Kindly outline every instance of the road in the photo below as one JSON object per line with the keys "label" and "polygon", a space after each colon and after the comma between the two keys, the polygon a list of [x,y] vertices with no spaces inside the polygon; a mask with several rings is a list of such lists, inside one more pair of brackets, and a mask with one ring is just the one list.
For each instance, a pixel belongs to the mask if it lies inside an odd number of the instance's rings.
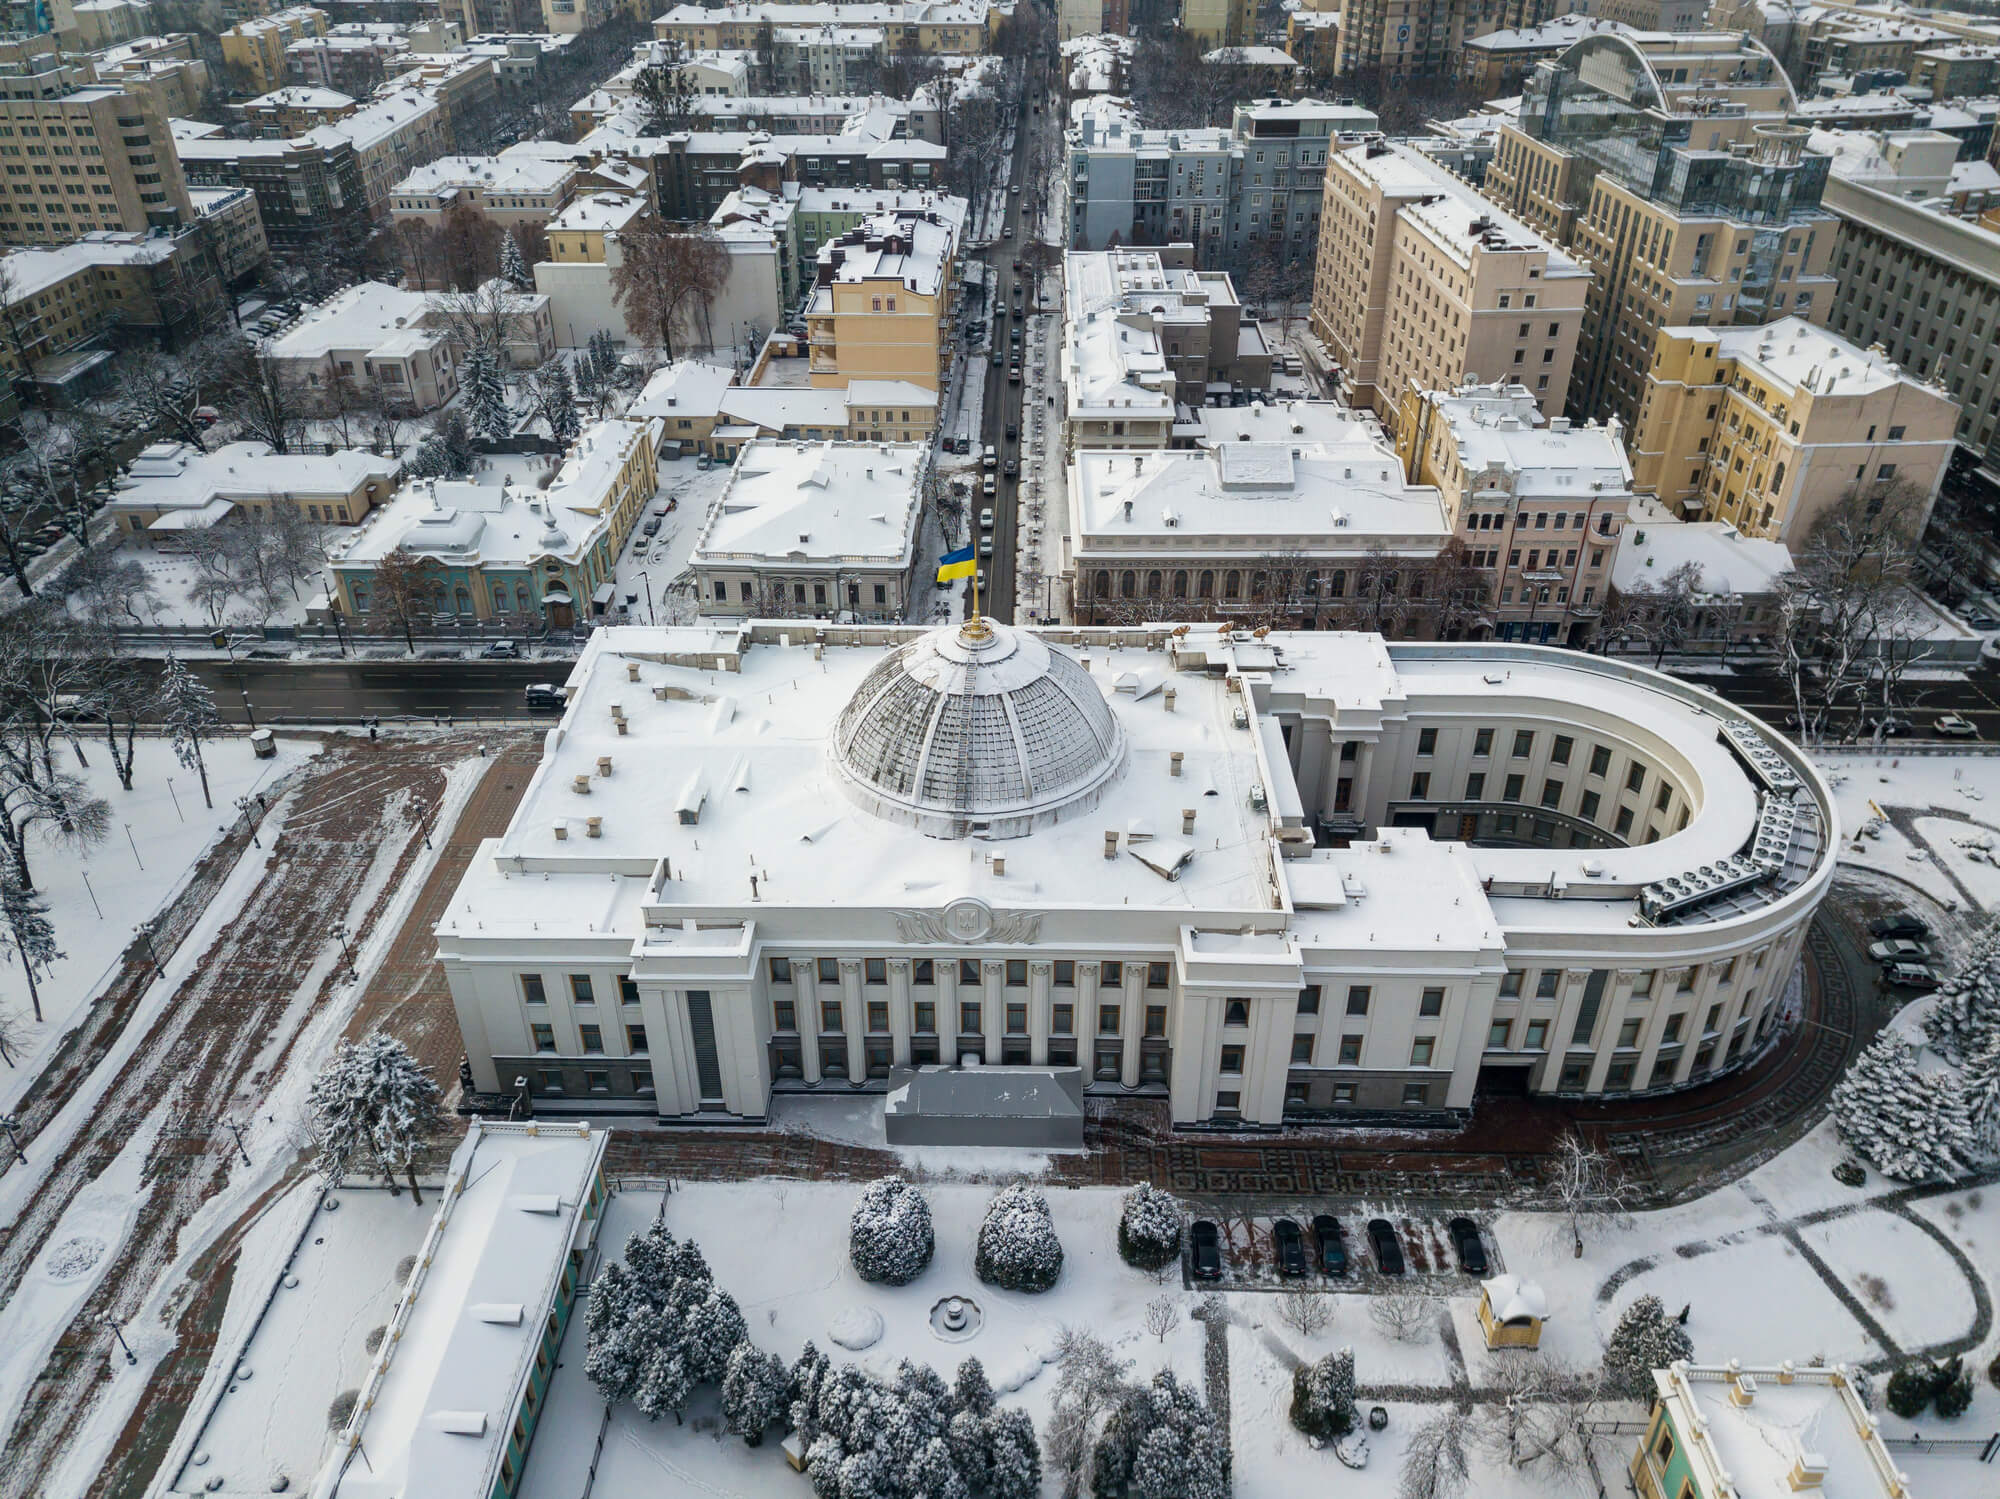
{"label": "road", "polygon": [[[2000,667],[1984,661],[1962,679],[1904,681],[1899,696],[1899,712],[1913,720],[1923,738],[1931,738],[1930,723],[1942,713],[1955,713],[1974,723],[1981,741],[2000,744]],[[1788,729],[1784,719],[1795,712],[1792,693],[1778,675],[1767,667],[1737,666],[1727,675],[1706,675],[1694,668],[1679,669],[1675,674],[1728,698],[1782,731]],[[1828,726],[1838,732],[1845,724],[1836,722]]]}
{"label": "road", "polygon": [[[1033,314],[1040,256],[1024,219],[1023,205],[1035,199],[1033,192],[1010,193],[1003,222],[1006,232],[985,252],[995,286],[990,327],[991,348],[1001,354],[1002,364],[996,366],[988,356],[984,365],[986,379],[981,439],[1000,454],[1002,468],[998,479],[991,558],[984,567],[981,607],[990,617],[1012,622],[1016,606],[1016,562],[1020,515],[1019,478],[1003,472],[1009,459],[1020,467],[1023,457],[1019,440],[1025,384],[1011,382],[1006,364],[1022,356],[1026,372],[1027,324],[1022,314]],[[1025,62],[1027,82],[1019,101],[1010,184],[1023,185],[1033,139],[1039,132],[1055,130],[1059,114],[1038,57]],[[1040,315],[1053,320],[1060,310],[1052,308]],[[975,497],[974,511],[988,503]],[[1010,425],[1017,436],[1010,440],[1005,434]],[[1018,329],[1021,344],[1009,341]],[[1044,349],[1053,349],[1053,334]]]}
{"label": "road", "polygon": [[429,720],[514,718],[525,716],[523,689],[532,682],[563,683],[572,667],[566,660],[517,662],[394,660],[358,662],[231,661],[202,659],[187,662],[194,674],[215,693],[216,707],[226,723],[267,725],[357,722],[362,717]]}

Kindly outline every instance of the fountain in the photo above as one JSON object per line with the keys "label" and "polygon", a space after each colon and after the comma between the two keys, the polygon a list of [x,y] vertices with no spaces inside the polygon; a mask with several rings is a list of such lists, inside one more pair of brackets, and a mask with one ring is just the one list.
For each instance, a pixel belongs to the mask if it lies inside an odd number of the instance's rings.
{"label": "fountain", "polygon": [[983,1314],[978,1304],[970,1296],[950,1295],[940,1299],[931,1309],[930,1320],[934,1334],[942,1340],[952,1342],[964,1341],[977,1334],[983,1323]]}

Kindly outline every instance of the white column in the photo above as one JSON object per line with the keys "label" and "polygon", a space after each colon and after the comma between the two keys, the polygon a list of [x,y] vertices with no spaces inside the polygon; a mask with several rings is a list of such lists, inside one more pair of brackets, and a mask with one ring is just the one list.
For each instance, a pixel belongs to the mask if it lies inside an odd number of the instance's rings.
{"label": "white column", "polygon": [[911,960],[907,958],[891,958],[888,963],[890,1024],[893,1035],[893,1059],[897,1066],[909,1066],[911,1059],[911,1038],[914,1028],[913,1004],[910,985]]}

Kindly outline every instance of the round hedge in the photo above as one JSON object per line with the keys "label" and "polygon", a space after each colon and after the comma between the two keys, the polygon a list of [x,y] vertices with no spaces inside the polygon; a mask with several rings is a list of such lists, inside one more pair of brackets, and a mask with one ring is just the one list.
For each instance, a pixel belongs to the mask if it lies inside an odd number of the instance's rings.
{"label": "round hedge", "polygon": [[1179,1207],[1172,1195],[1147,1183],[1141,1183],[1126,1195],[1118,1229],[1118,1245],[1121,1258],[1136,1268],[1150,1272],[1159,1270],[1180,1259],[1183,1227]]}
{"label": "round hedge", "polygon": [[883,1178],[864,1188],[850,1218],[850,1258],[857,1273],[864,1281],[900,1285],[913,1281],[929,1264],[935,1247],[934,1231],[927,1203],[919,1191],[903,1179]]}
{"label": "round hedge", "polygon": [[1038,1191],[1019,1184],[1000,1191],[990,1203],[978,1235],[975,1268],[980,1281],[1010,1290],[1039,1293],[1054,1287],[1063,1266],[1063,1250],[1052,1223],[1047,1203]]}

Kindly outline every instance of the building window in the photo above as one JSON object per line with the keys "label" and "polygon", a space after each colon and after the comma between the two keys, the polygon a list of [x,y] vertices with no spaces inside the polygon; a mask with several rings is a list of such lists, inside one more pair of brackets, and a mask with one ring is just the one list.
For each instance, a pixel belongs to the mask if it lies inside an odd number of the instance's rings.
{"label": "building window", "polygon": [[1604,746],[1597,746],[1592,748],[1589,770],[1590,775],[1601,778],[1607,774],[1611,761],[1610,750]]}
{"label": "building window", "polygon": [[1057,960],[1054,964],[1053,982],[1055,987],[1074,987],[1075,965],[1074,960]]}
{"label": "building window", "polygon": [[1427,799],[1430,776],[1428,772],[1419,772],[1412,775],[1409,793],[1409,798],[1413,800],[1422,800]]}
{"label": "building window", "polygon": [[1358,1035],[1341,1036],[1338,1055],[1339,1065],[1358,1065],[1361,1057],[1362,1038]]}
{"label": "building window", "polygon": [[1560,970],[1552,969],[1545,969],[1538,972],[1536,998],[1541,999],[1555,998],[1560,978]]}
{"label": "building window", "polygon": [[1147,969],[1147,988],[1152,989],[1161,989],[1169,986],[1169,964],[1165,962],[1149,962]]}
{"label": "building window", "polygon": [[1526,758],[1532,754],[1535,735],[1533,731],[1517,730],[1515,735],[1511,754],[1513,758]]}
{"label": "building window", "polygon": [[936,1028],[935,1013],[936,1007],[933,1001],[919,1001],[914,1004],[914,1028],[917,1033],[929,1035],[935,1034]]}
{"label": "building window", "polygon": [[1503,998],[1518,998],[1522,993],[1524,981],[1524,970],[1508,970],[1502,977],[1498,995]]}
{"label": "building window", "polygon": [[1062,1035],[1072,1034],[1074,1021],[1074,1005],[1065,1003],[1059,1003],[1052,1006],[1051,1030],[1053,1034]]}
{"label": "building window", "polygon": [[1233,1027],[1248,1026],[1247,1001],[1240,999],[1231,999],[1226,1002],[1224,1025]]}
{"label": "building window", "polygon": [[1165,1038],[1166,1030],[1165,1024],[1166,1011],[1164,1006],[1149,1006],[1145,1008],[1144,1021],[1144,1037],[1151,1039]]}
{"label": "building window", "polygon": [[529,1004],[540,1005],[546,1004],[546,995],[543,979],[539,973],[521,974],[521,980],[525,1002]]}
{"label": "building window", "polygon": [[864,960],[864,978],[866,983],[872,985],[881,985],[886,983],[886,960],[881,958],[869,958]]}
{"label": "building window", "polygon": [[1563,782],[1555,780],[1545,780],[1541,795],[1541,804],[1546,807],[1559,807],[1563,792]]}
{"label": "building window", "polygon": [[1402,1093],[1402,1103],[1406,1106],[1423,1107],[1429,1103],[1429,1084],[1413,1083],[1404,1085]]}
{"label": "building window", "polygon": [[1290,1062],[1295,1065],[1311,1065],[1315,1037],[1310,1034],[1295,1034],[1292,1043]]}
{"label": "building window", "polygon": [[1616,835],[1622,838],[1628,836],[1631,830],[1634,818],[1632,809],[1625,807],[1621,807],[1614,824],[1614,830]]}
{"label": "building window", "polygon": [[822,984],[836,985],[839,981],[837,960],[830,958],[819,958],[816,964],[816,973],[817,981]]}
{"label": "building window", "polygon": [[1216,1103],[1217,1112],[1237,1112],[1240,1107],[1240,1091],[1218,1091]]}
{"label": "building window", "polygon": [[630,976],[620,975],[617,980],[619,988],[620,1003],[624,1005],[636,1005],[640,1003],[640,995],[637,984]]}
{"label": "building window", "polygon": [[1243,1073],[1244,1047],[1236,1045],[1222,1047],[1220,1067],[1222,1074],[1239,1074]]}
{"label": "building window", "polygon": [[1583,820],[1595,822],[1600,806],[1600,795],[1594,791],[1586,791],[1580,799],[1578,813]]}
{"label": "building window", "polygon": [[1465,799],[1473,801],[1483,799],[1485,776],[1483,772],[1473,772],[1467,776],[1465,791]]}
{"label": "building window", "polygon": [[564,1092],[564,1076],[560,1069],[538,1069],[538,1085],[541,1093],[560,1094]]}
{"label": "building window", "polygon": [[821,1031],[826,1032],[841,1031],[844,1027],[841,1004],[837,1001],[821,1001]]}
{"label": "building window", "polygon": [[971,959],[961,959],[959,963],[958,982],[961,986],[978,987],[981,981],[978,961]]}
{"label": "building window", "polygon": [[934,960],[928,959],[914,960],[912,982],[917,985],[930,986],[935,984],[935,975]]}
{"label": "building window", "polygon": [[537,1053],[555,1053],[556,1047],[552,1025],[536,1024],[530,1027],[533,1046]]}
{"label": "building window", "polygon": [[1446,991],[1441,987],[1428,987],[1422,990],[1419,1013],[1420,1017],[1433,1018],[1441,1016]]}
{"label": "building window", "polygon": [[1365,1016],[1368,1012],[1371,991],[1370,986],[1357,985],[1349,987],[1345,1013],[1350,1016]]}
{"label": "building window", "polygon": [[866,1018],[868,1031],[872,1033],[884,1033],[889,1030],[888,1007],[885,1001],[871,1001],[866,1004]]}
{"label": "building window", "polygon": [[1121,987],[1123,981],[1122,962],[1116,961],[1106,961],[1101,964],[1101,987]]}
{"label": "building window", "polygon": [[1098,1032],[1102,1035],[1116,1035],[1120,1027],[1120,1014],[1118,1005],[1099,1005]]}
{"label": "building window", "polygon": [[961,1033],[968,1034],[978,1033],[981,1029],[981,1005],[976,1002],[961,1002],[960,1009]]}
{"label": "building window", "polygon": [[1023,959],[1009,959],[1005,965],[1005,984],[1010,987],[1024,987],[1027,982],[1027,962]]}
{"label": "building window", "polygon": [[603,1050],[601,1028],[594,1024],[583,1024],[578,1027],[581,1050],[587,1054],[602,1054]]}
{"label": "building window", "polygon": [[1489,1029],[1489,1036],[1486,1045],[1487,1050],[1503,1051],[1507,1049],[1512,1021],[1502,1019],[1491,1022]]}
{"label": "building window", "polygon": [[626,1026],[628,1049],[633,1055],[645,1055],[648,1050],[647,1032],[642,1024],[629,1024]]}
{"label": "building window", "polygon": [[1431,1065],[1436,1039],[1429,1037],[1420,1037],[1413,1040],[1410,1062],[1411,1066],[1427,1066]]}
{"label": "building window", "polygon": [[1551,764],[1568,765],[1573,747],[1573,737],[1565,735],[1558,735],[1554,738],[1551,754]]}
{"label": "building window", "polygon": [[1474,757],[1486,757],[1490,755],[1493,737],[1493,730],[1489,728],[1481,728],[1476,731],[1473,752]]}
{"label": "building window", "polygon": [[1524,788],[1524,777],[1519,773],[1507,775],[1504,781],[1502,799],[1511,802],[1517,802],[1521,800]]}
{"label": "building window", "polygon": [[774,1029],[780,1032],[792,1032],[796,1030],[796,1014],[793,1002],[789,1000],[779,1000],[773,1002],[773,1017]]}
{"label": "building window", "polygon": [[1545,1050],[1549,1022],[1543,1018],[1529,1021],[1526,1030],[1524,1049],[1531,1051]]}
{"label": "building window", "polygon": [[1307,985],[1300,993],[1297,1008],[1298,1014],[1319,1014],[1321,991],[1319,985]]}
{"label": "building window", "polygon": [[1027,1007],[1025,1003],[1008,1003],[1005,1008],[1005,1016],[1006,1032],[1011,1035],[1025,1034],[1027,1029]]}
{"label": "building window", "polygon": [[594,1004],[594,990],[590,976],[583,974],[570,974],[569,981],[574,1001],[578,1004]]}
{"label": "building window", "polygon": [[1434,728],[1425,728],[1420,730],[1417,750],[1417,754],[1421,757],[1434,756],[1438,731]]}

